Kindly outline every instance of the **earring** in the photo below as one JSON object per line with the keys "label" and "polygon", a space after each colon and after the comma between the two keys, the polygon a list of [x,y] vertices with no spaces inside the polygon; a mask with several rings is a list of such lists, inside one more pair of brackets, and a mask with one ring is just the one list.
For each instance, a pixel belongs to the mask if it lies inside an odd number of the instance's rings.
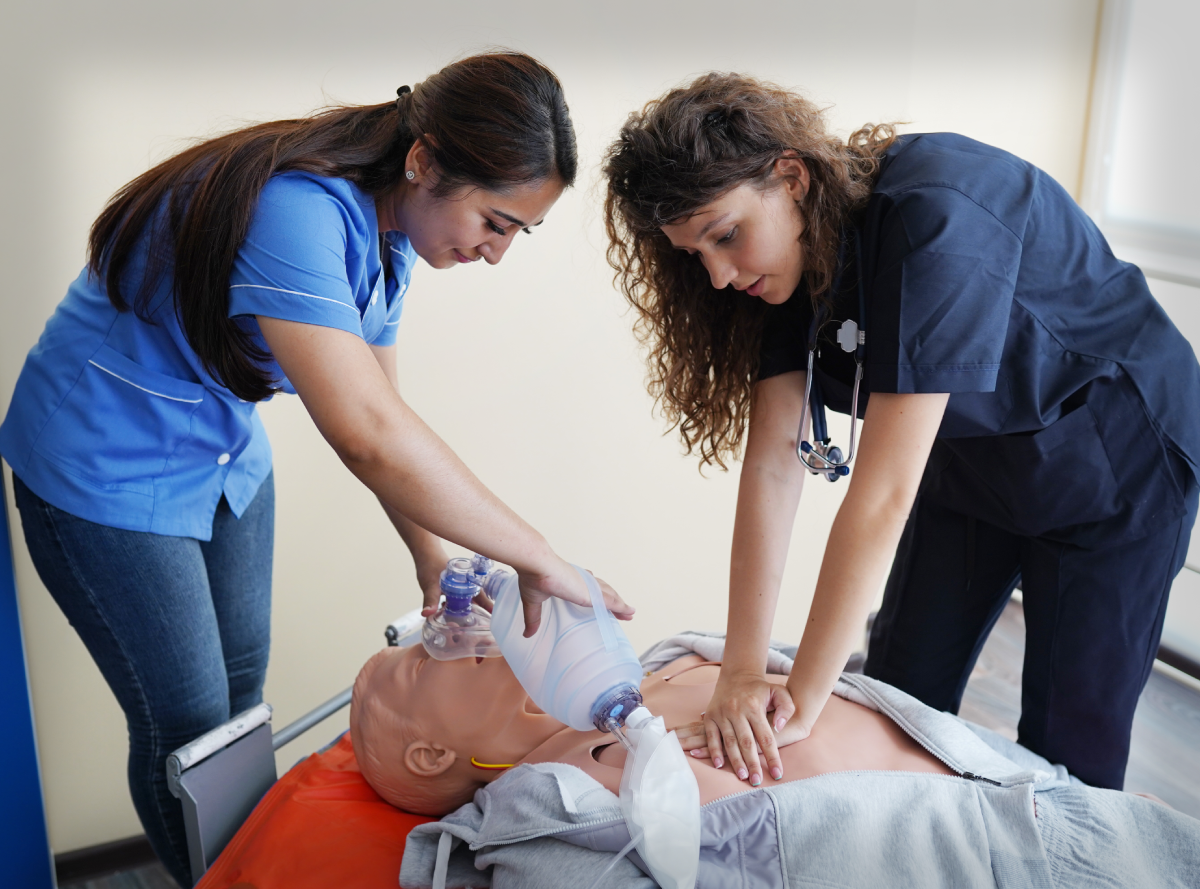
{"label": "earring", "polygon": [[411,181],[415,179],[415,172],[411,170],[407,170],[405,173],[407,180]]}

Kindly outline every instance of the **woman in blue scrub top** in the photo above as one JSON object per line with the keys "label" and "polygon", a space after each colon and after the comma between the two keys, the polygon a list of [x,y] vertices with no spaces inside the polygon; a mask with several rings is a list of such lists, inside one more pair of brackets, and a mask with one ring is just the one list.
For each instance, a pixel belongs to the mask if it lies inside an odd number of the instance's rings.
{"label": "woman in blue scrub top", "polygon": [[[827,134],[818,108],[794,94],[743,76],[709,74],[632,114],[607,155],[609,256],[650,350],[651,390],[703,463],[720,463],[744,449],[732,550],[727,648],[704,728],[688,745],[730,765],[753,784],[781,775],[777,746],[807,738],[860,635],[869,608],[891,564],[882,608],[872,629],[866,671],[941,709],[956,712],[978,652],[1017,583],[1022,585],[1027,630],[1019,740],[1097,787],[1122,787],[1133,714],[1156,653],[1171,583],[1183,563],[1196,510],[1200,454],[1200,370],[1193,351],[1152,297],[1139,270],[1114,258],[1098,230],[1061,187],[1042,171],[1006,152],[951,134],[894,136],[889,127],[864,127],[845,143]],[[798,456],[810,354],[814,391],[834,410],[850,413],[860,361],[859,432],[846,495],[832,527],[794,669],[784,690],[764,682],[765,654],[805,470]],[[840,473],[808,452],[807,461]]]}
{"label": "woman in blue scrub top", "polygon": [[[511,564],[519,571],[530,625],[547,595],[589,602],[582,580],[539,535],[484,487],[396,393],[395,333],[416,256],[438,269],[478,260],[498,264],[518,232],[537,226],[577,173],[575,138],[561,86],[551,71],[521,53],[493,53],[456,62],[384,105],[332,108],[313,117],[257,125],[211,140],[169,159],[119,190],[92,228],[89,260],[27,358],[0,434],[0,451],[11,466],[25,537],[40,576],[90,651],[127,716],[130,736],[129,781],[136,809],[156,852],[182,886],[192,881],[179,803],[165,786],[166,754],[260,701],[268,657],[273,523],[272,454],[255,405],[278,392],[298,393],[325,438],[380,502],[412,553],[427,607],[435,603],[444,539]],[[606,588],[612,610],[627,618],[631,610]]]}

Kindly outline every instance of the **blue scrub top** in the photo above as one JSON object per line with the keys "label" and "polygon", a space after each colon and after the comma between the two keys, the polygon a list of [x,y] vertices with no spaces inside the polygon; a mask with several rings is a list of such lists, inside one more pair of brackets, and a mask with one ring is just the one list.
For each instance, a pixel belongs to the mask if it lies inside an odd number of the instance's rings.
{"label": "blue scrub top", "polygon": [[[954,508],[1022,534],[1047,536],[1085,545],[1141,537],[1183,514],[1182,480],[1176,466],[1195,471],[1200,462],[1200,369],[1193,350],[1151,295],[1140,269],[1115,259],[1101,233],[1065,190],[1043,171],[1008,153],[951,133],[901,136],[886,154],[868,206],[854,221],[863,254],[857,263],[851,239],[831,317],[859,319],[858,276],[864,277],[867,336],[860,412],[873,392],[951,394],[922,488]],[[758,378],[806,368],[812,305],[803,285],[786,303],[768,309]],[[815,377],[830,408],[848,413],[855,362],[833,340],[837,324],[822,326]]]}
{"label": "blue scrub top", "polygon": [[[124,529],[210,540],[213,516],[222,494],[239,517],[271,470],[271,449],[255,405],[239,399],[207,373],[184,335],[174,309],[169,268],[154,293],[150,322],[111,307],[103,282],[83,271],[70,287],[25,362],[0,433],[0,452],[30,489],[47,502],[84,519]],[[348,181],[298,172],[273,176],[264,189],[231,273],[228,312],[266,348],[254,316],[259,315],[341,329],[379,346],[393,345],[416,254],[403,233],[386,232],[387,271],[382,261],[374,200]],[[122,280],[127,297],[137,292],[145,266],[147,242],[144,237]],[[295,392],[273,360],[267,368],[284,392]]]}

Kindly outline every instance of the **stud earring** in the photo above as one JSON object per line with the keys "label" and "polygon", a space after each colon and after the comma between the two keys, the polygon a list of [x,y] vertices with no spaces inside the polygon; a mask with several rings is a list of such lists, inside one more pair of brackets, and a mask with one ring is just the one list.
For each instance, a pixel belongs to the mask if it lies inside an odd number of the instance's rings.
{"label": "stud earring", "polygon": [[407,180],[411,181],[415,179],[415,172],[411,170],[407,170],[405,173]]}

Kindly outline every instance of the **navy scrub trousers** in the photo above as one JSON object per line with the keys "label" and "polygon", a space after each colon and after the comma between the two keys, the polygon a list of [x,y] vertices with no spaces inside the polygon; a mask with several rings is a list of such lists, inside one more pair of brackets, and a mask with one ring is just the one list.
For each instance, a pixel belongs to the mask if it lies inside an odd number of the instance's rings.
{"label": "navy scrub trousers", "polygon": [[1066,762],[1077,777],[1094,787],[1123,788],[1133,716],[1158,649],[1170,588],[1186,557],[1200,487],[1183,460],[1170,453],[1171,466],[1184,494],[1186,513],[1143,539],[1087,547],[1044,537],[1024,536],[948,507],[925,489],[919,494],[902,537],[880,611],[873,625],[865,674],[893,684],[934,708],[957,713],[975,661],[1016,585],[1022,587],[1026,632],[1018,742],[1055,762]]}

